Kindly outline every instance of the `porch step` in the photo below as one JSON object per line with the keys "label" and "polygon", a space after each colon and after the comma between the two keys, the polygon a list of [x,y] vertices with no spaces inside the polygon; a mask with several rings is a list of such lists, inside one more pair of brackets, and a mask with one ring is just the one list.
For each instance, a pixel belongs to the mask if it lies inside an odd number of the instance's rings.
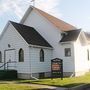
{"label": "porch step", "polygon": [[0,80],[11,79],[17,79],[17,71],[15,70],[0,70]]}

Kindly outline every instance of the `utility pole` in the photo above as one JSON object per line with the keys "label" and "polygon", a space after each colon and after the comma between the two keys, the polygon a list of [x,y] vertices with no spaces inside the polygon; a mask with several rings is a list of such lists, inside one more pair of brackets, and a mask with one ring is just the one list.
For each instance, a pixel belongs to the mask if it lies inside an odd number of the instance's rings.
{"label": "utility pole", "polygon": [[31,0],[33,6],[35,7],[35,0]]}

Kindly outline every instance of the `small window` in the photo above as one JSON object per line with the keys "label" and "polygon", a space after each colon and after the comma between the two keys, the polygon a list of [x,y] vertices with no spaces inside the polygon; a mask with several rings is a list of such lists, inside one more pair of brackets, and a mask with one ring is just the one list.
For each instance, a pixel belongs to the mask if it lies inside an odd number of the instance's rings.
{"label": "small window", "polygon": [[71,56],[71,48],[65,48],[65,56],[67,57]]}
{"label": "small window", "polygon": [[42,48],[40,51],[40,62],[44,62],[44,50]]}
{"label": "small window", "polygon": [[2,61],[2,54],[0,50],[0,64]]}
{"label": "small window", "polygon": [[19,52],[19,62],[24,62],[24,53],[23,49],[20,49]]}
{"label": "small window", "polygon": [[89,55],[89,49],[87,49],[87,56],[88,62],[90,58]]}

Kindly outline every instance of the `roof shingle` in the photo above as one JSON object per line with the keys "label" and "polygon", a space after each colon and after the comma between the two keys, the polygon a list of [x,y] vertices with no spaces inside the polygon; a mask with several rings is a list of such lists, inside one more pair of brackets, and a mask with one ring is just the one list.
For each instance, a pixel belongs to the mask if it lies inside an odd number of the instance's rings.
{"label": "roof shingle", "polygon": [[33,7],[35,10],[36,10],[42,15],[46,18],[53,24],[62,31],[68,31],[78,29],[76,27],[68,23],[64,22],[64,21],[53,16],[37,8]]}
{"label": "roof shingle", "polygon": [[32,10],[35,10],[43,16],[56,27],[61,31],[68,31],[78,29],[76,27],[68,23],[64,22],[64,21],[53,16],[35,7],[31,6],[30,6],[26,12],[20,23],[22,23],[22,25]]}
{"label": "roof shingle", "polygon": [[61,42],[76,41],[80,33],[81,29],[77,29],[79,30],[66,31],[65,33],[67,34],[64,34],[64,35],[60,41]]}
{"label": "roof shingle", "polygon": [[52,47],[39,33],[32,27],[31,27],[21,24],[10,21],[11,23],[20,34],[25,40],[28,44],[35,45],[43,46],[48,47]]}

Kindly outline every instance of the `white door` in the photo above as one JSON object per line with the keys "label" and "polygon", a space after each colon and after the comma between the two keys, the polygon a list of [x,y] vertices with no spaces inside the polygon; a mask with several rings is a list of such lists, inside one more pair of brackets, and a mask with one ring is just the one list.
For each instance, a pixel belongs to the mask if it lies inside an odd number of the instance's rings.
{"label": "white door", "polygon": [[6,50],[5,53],[5,63],[8,62],[8,64],[6,64],[6,68],[9,69],[14,69],[14,71],[16,67],[15,56],[15,50]]}

